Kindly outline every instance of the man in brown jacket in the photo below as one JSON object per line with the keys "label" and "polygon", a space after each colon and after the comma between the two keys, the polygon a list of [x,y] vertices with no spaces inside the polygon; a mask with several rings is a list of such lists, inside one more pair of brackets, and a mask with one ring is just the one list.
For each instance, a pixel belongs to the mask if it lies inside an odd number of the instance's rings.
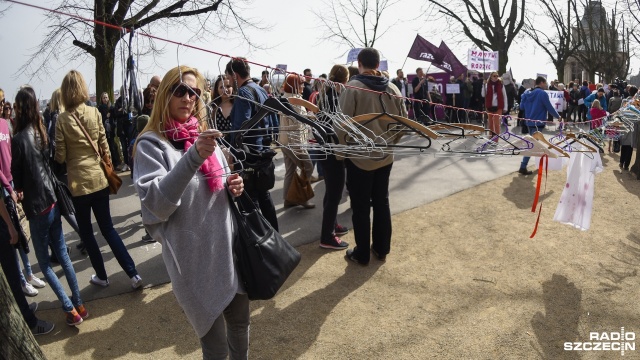
{"label": "man in brown jacket", "polygon": [[[352,211],[352,219],[356,248],[347,250],[346,258],[362,265],[368,265],[371,251],[377,259],[386,261],[386,256],[390,251],[390,244],[392,231],[388,192],[390,172],[393,164],[393,155],[387,154],[381,157],[369,158],[360,157],[344,160],[347,171],[347,183]],[[407,112],[403,99],[389,96],[380,96],[380,94],[347,87],[341,94],[339,103],[345,115],[353,117],[358,115],[383,112],[382,102],[389,114],[407,117]],[[358,62],[359,74],[351,78],[347,85],[353,87],[373,90],[379,92],[387,92],[394,95],[401,96],[401,91],[377,70],[380,60],[379,52],[372,48],[365,48],[358,54]],[[382,136],[389,133],[387,127],[374,121],[367,124],[367,128],[377,135]],[[371,245],[370,210],[373,206],[373,240]]]}

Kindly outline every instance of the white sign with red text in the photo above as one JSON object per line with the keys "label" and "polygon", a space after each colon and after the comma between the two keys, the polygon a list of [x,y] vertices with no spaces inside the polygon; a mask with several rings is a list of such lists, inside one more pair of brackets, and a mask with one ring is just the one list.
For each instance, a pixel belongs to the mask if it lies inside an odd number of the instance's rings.
{"label": "white sign with red text", "polygon": [[496,51],[485,51],[474,49],[468,49],[468,69],[482,72],[486,72],[497,71],[499,68],[499,53]]}

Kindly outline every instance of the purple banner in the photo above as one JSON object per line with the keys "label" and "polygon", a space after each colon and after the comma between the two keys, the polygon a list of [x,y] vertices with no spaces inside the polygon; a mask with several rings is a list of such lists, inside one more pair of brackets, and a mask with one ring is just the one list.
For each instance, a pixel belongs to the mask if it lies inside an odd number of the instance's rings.
{"label": "purple banner", "polygon": [[444,42],[441,42],[439,49],[442,56],[442,66],[438,67],[448,72],[452,75],[457,78],[460,74],[466,74],[467,69],[459,60],[455,55],[448,47]]}
{"label": "purple banner", "polygon": [[418,60],[429,61],[435,66],[441,62],[442,58],[439,48],[434,45],[419,35],[417,35],[407,57]]}

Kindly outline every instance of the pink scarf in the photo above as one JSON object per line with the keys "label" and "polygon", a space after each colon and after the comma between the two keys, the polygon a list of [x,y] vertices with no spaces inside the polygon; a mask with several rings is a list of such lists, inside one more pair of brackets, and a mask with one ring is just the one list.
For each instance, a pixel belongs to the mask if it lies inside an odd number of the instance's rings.
{"label": "pink scarf", "polygon": [[[199,134],[198,129],[198,119],[192,116],[186,122],[182,124],[170,118],[167,123],[167,133],[170,139],[176,142],[184,142],[184,151],[186,152],[195,142]],[[208,187],[214,192],[221,190],[224,188],[222,177],[224,173],[223,169],[219,162],[215,153],[206,159],[199,169],[207,179]]]}

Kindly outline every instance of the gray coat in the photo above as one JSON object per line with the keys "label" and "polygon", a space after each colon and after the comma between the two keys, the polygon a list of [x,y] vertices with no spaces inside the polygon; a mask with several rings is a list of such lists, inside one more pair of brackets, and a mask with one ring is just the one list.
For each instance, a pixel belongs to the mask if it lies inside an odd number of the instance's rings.
{"label": "gray coat", "polygon": [[[189,321],[200,338],[208,332],[216,319],[239,291],[243,293],[233,261],[232,238],[234,223],[225,190],[212,194],[202,173],[198,169],[204,162],[193,145],[186,153],[173,147],[169,142],[153,132],[146,132],[139,139],[134,160],[134,185],[141,201],[143,224],[153,238],[162,243],[162,256],[172,283],[173,291]],[[225,169],[225,183],[229,168],[222,153],[218,147],[215,153],[220,163]]]}

